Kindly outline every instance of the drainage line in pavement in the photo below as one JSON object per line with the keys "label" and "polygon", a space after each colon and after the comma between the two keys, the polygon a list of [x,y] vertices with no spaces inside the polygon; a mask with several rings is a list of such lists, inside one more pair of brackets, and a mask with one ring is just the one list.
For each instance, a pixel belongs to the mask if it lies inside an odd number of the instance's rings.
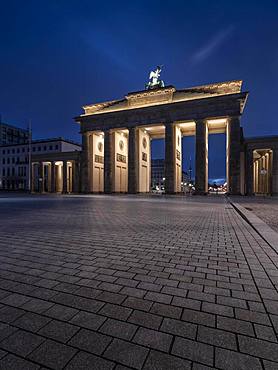
{"label": "drainage line in pavement", "polygon": [[271,248],[272,249],[277,253],[277,252],[274,248],[268,241],[255,227],[243,213],[243,212],[238,209],[230,200],[229,198],[228,201],[236,211],[255,231]]}

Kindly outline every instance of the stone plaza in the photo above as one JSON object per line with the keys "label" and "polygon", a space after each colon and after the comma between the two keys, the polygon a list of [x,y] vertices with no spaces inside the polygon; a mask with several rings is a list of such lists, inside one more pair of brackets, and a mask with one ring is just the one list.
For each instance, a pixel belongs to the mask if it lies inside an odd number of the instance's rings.
{"label": "stone plaza", "polygon": [[136,369],[153,370],[190,369],[194,370],[223,369],[273,370],[278,368],[278,291],[278,252],[269,245],[224,197],[163,197],[95,195],[57,196],[56,195],[0,197],[1,230],[0,244],[0,370],[28,370],[58,369],[73,370],[115,370]]}

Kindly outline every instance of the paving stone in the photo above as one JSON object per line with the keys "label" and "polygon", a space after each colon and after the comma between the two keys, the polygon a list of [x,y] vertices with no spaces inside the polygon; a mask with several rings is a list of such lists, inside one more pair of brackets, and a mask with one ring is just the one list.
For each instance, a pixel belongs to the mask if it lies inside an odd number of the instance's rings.
{"label": "paving stone", "polygon": [[57,319],[66,321],[71,319],[72,317],[78,313],[78,310],[70,307],[64,306],[58,304],[54,304],[51,308],[44,312],[44,315]]}
{"label": "paving stone", "polygon": [[254,324],[256,336],[261,339],[267,340],[268,341],[277,342],[277,338],[274,331],[272,327],[256,324]]}
{"label": "paving stone", "polygon": [[218,316],[217,319],[217,328],[222,329],[237,333],[253,336],[254,336],[254,331],[253,327],[251,323],[246,321],[235,319],[226,317]]}
{"label": "paving stone", "polygon": [[171,304],[175,306],[182,307],[195,310],[200,310],[201,305],[201,301],[196,300],[194,299],[178,297],[173,297],[172,303]]}
{"label": "paving stone", "polygon": [[55,370],[62,370],[65,366],[77,352],[77,350],[69,346],[50,340],[47,340],[28,357],[34,361]]}
{"label": "paving stone", "polygon": [[15,321],[13,323],[14,326],[33,332],[36,332],[51,321],[51,319],[31,312],[27,312],[27,313],[19,318]]}
{"label": "paving stone", "polygon": [[152,302],[138,298],[134,297],[127,297],[123,304],[123,305],[127,307],[144,311],[149,311],[152,306]]}
{"label": "paving stone", "polygon": [[216,326],[216,322],[215,315],[209,313],[194,311],[195,310],[184,309],[182,316],[182,320],[198,324],[200,324],[214,327]]}
{"label": "paving stone", "polygon": [[253,370],[261,370],[263,369],[260,362],[258,358],[244,354],[224,349],[220,348],[216,348],[215,351],[215,363],[216,367],[225,370],[236,370],[234,369],[248,370],[252,369]]}
{"label": "paving stone", "polygon": [[268,360],[263,360],[264,368],[266,370],[277,370],[278,365],[277,362],[267,361]]}
{"label": "paving stone", "polygon": [[88,369],[97,370],[112,370],[114,366],[114,363],[91,354],[86,353],[81,351],[77,354],[74,357],[69,363],[66,367],[65,370],[90,370]]}
{"label": "paving stone", "polygon": [[141,369],[149,351],[147,348],[128,342],[123,341],[119,339],[114,339],[107,349],[104,354],[105,357],[120,363],[127,366],[130,366],[136,369]]}
{"label": "paving stone", "polygon": [[0,370],[39,370],[40,366],[31,362],[16,356],[12,354],[8,354],[6,357],[0,360]]}
{"label": "paving stone", "polygon": [[[217,303],[229,306],[242,308],[248,309],[247,304],[245,300],[231,297],[218,296],[217,299]],[[247,300],[247,297],[246,298]]]}
{"label": "paving stone", "polygon": [[124,295],[140,298],[143,298],[145,296],[146,292],[145,290],[141,289],[133,288],[129,287],[125,287],[119,292]]}
{"label": "paving stone", "polygon": [[127,340],[131,340],[131,339],[136,331],[137,330],[137,326],[133,324],[128,323],[112,319],[108,319],[101,327],[98,332],[116,337]]}
{"label": "paving stone", "polygon": [[194,362],[192,368],[192,370],[212,370],[216,368],[204,365]]}
{"label": "paving stone", "polygon": [[178,307],[175,307],[171,305],[167,305],[159,303],[154,303],[151,308],[150,312],[160,315],[179,319],[180,317],[182,312],[182,308]]}
{"label": "paving stone", "polygon": [[0,321],[4,322],[5,323],[11,323],[21,316],[25,314],[26,311],[17,308],[6,306],[2,306],[4,307],[0,307]]}
{"label": "paving stone", "polygon": [[6,304],[15,307],[19,307],[23,305],[23,304],[27,302],[31,299],[30,297],[15,293],[14,293],[12,294],[11,294],[2,299],[1,300],[0,302],[4,304]]}
{"label": "paving stone", "polygon": [[0,347],[5,350],[14,354],[25,357],[41,344],[43,343],[45,339],[39,336],[22,330],[18,330],[0,343]]}
{"label": "paving stone", "polygon": [[183,321],[168,318],[164,318],[162,324],[160,328],[161,331],[169,333],[175,335],[187,338],[194,339],[196,338],[197,329],[197,325],[191,323],[185,322],[181,322]]}
{"label": "paving stone", "polygon": [[90,299],[66,293],[60,293],[52,298],[53,301],[60,304],[72,307],[78,309],[87,311],[94,312],[94,313],[100,310],[104,305],[104,303],[96,300],[94,299]]}
{"label": "paving stone", "polygon": [[172,296],[165,294],[154,292],[147,292],[147,293],[144,298],[149,300],[161,303],[170,304],[171,300],[172,300]]}
{"label": "paving stone", "polygon": [[[121,360],[113,363],[113,370],[150,366],[178,367],[184,360],[184,367],[191,363],[192,369],[230,368],[241,369],[272,368],[277,351],[278,315],[278,260],[277,253],[226,203],[226,199],[215,197],[174,198],[130,197],[71,196],[60,198],[49,196],[47,200],[36,196],[36,202],[30,202],[23,194],[20,200],[5,198],[5,207],[0,207],[0,283],[0,340],[4,342],[25,328],[29,335],[40,330],[50,330],[44,335],[57,335],[56,339],[60,341],[73,340],[82,332],[79,342],[86,353],[80,359],[80,366],[93,359],[87,351],[95,349],[88,346],[95,341],[98,349],[97,359],[105,361],[103,353],[114,343],[121,343],[122,353],[114,353]],[[46,368],[64,367],[75,363],[79,367],[76,349],[64,345],[61,358],[67,358],[60,366],[55,359],[56,347],[62,343],[46,340],[53,344],[52,355],[47,357],[54,362],[41,364]],[[171,351],[171,345],[179,354],[168,354],[148,348],[160,344],[159,340],[153,340],[153,329],[160,338],[166,335],[175,336],[169,348],[168,341],[163,350]],[[139,339],[147,345],[139,345],[131,342],[136,336],[133,325],[139,326],[137,338],[143,333]],[[81,330],[70,336],[64,328],[87,328],[87,335]],[[49,325],[49,319],[59,320],[60,331]],[[212,343],[219,362],[212,362]],[[240,353],[235,346],[235,335],[239,337]],[[0,353],[2,361],[8,356],[3,348]],[[69,355],[66,349],[73,350],[77,362]],[[19,206],[24,208],[25,212],[16,212]],[[141,354],[132,358],[132,351]],[[32,216],[25,222],[27,212]],[[43,342],[34,352],[43,347]],[[124,360],[127,348],[129,354]],[[272,199],[272,205],[278,203]],[[124,340],[114,336],[123,336]]]}
{"label": "paving stone", "polygon": [[129,322],[142,326],[153,329],[158,329],[162,321],[162,318],[163,317],[152,314],[136,310],[134,310],[128,320],[128,322]]}
{"label": "paving stone", "polygon": [[98,300],[110,303],[120,304],[125,300],[126,296],[124,295],[111,292],[103,291],[105,292],[103,292],[96,296]]}
{"label": "paving stone", "polygon": [[48,338],[59,341],[65,343],[79,330],[79,328],[73,325],[59,321],[55,320],[54,319],[45,326],[37,333]]}
{"label": "paving stone", "polygon": [[24,310],[33,312],[38,313],[42,313],[49,309],[49,308],[53,306],[53,303],[45,301],[40,299],[32,298],[26,303],[21,306]]}
{"label": "paving stone", "polygon": [[132,311],[131,309],[124,307],[107,303],[99,312],[102,315],[117,319],[122,320],[127,320],[130,315]]}
{"label": "paving stone", "polygon": [[98,333],[85,329],[81,329],[68,343],[74,347],[99,355],[102,354],[105,349],[111,341],[112,338],[108,336]]}
{"label": "paving stone", "polygon": [[277,343],[273,343],[258,339],[246,337],[246,336],[239,335],[238,337],[239,345],[239,350],[242,352],[269,360],[278,362],[278,345]]}
{"label": "paving stone", "polygon": [[213,364],[214,353],[213,352],[213,347],[209,345],[194,341],[187,339],[176,337],[173,346],[172,350],[172,354],[182,357],[186,359],[202,363],[212,366]]}
{"label": "paving stone", "polygon": [[133,342],[155,349],[165,352],[168,352],[172,341],[172,335],[166,334],[158,331],[145,328],[139,328],[133,340]]}
{"label": "paving stone", "polygon": [[168,354],[166,354],[153,350],[152,349],[143,368],[145,370],[183,370],[191,369],[191,362]]}
{"label": "paving stone", "polygon": [[243,320],[260,324],[265,325],[271,325],[270,320],[267,314],[242,309],[236,308],[235,310],[235,314],[236,318]]}
{"label": "paving stone", "polygon": [[0,341],[5,338],[12,334],[16,331],[18,331],[16,330],[18,329],[13,326],[7,325],[9,324],[0,323]]}
{"label": "paving stone", "polygon": [[222,347],[233,350],[237,350],[236,336],[234,334],[221,330],[213,328],[209,328],[204,326],[199,325],[198,330],[197,340],[200,341],[219,347]]}
{"label": "paving stone", "polygon": [[202,307],[202,311],[203,311],[219,315],[234,317],[233,308],[228,306],[206,302],[203,302]]}
{"label": "paving stone", "polygon": [[97,330],[104,322],[106,319],[105,317],[92,313],[87,312],[83,311],[81,311],[73,317],[70,321],[71,323],[76,325],[82,327],[93,330]]}

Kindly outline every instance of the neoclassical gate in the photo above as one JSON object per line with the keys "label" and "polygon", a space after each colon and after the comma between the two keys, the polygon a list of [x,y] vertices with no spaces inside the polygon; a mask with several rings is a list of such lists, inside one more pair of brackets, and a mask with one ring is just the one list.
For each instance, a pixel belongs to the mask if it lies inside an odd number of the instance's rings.
{"label": "neoclassical gate", "polygon": [[229,81],[225,82],[177,90],[174,86],[168,86],[161,88],[130,93],[122,99],[84,106],[84,113],[75,118],[80,125],[82,137],[81,188],[82,192],[126,192],[130,193],[145,192],[150,191],[151,157],[151,139],[165,137],[165,189],[168,194],[179,193],[181,189],[182,151],[182,137],[194,135],[196,140],[195,177],[195,186],[197,194],[206,194],[208,190],[208,134],[226,133],[226,141],[227,185],[229,194],[241,194],[241,173],[244,166],[244,158],[241,143],[241,134],[240,119],[249,93],[241,91],[242,81]]}

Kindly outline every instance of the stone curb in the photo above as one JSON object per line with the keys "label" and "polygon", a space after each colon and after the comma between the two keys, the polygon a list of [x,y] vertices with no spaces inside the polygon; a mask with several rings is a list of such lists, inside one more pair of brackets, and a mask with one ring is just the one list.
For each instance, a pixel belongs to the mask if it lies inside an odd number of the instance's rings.
{"label": "stone curb", "polygon": [[275,231],[257,216],[252,212],[248,210],[241,205],[237,203],[234,203],[230,201],[230,203],[236,210],[254,229],[278,254],[278,233]]}

